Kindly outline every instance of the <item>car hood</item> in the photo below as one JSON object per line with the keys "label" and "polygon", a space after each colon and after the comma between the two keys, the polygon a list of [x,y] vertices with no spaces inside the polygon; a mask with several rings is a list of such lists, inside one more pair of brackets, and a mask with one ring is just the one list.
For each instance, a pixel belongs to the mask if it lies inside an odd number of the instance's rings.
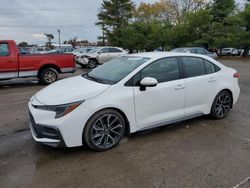
{"label": "car hood", "polygon": [[77,77],[73,77],[66,79],[58,81],[50,85],[38,92],[35,96],[36,99],[41,103],[45,105],[58,105],[70,103],[88,99],[93,98],[97,96],[107,89],[110,85],[103,84],[92,81],[85,78],[81,76],[75,76]]}

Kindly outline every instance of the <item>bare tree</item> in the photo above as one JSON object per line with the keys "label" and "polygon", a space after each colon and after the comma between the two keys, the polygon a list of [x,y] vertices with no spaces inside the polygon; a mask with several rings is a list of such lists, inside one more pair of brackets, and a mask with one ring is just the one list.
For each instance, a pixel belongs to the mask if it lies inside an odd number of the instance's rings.
{"label": "bare tree", "polygon": [[190,12],[194,12],[210,3],[210,0],[160,0],[162,1],[158,2],[159,6],[161,9],[162,16],[166,18],[164,19],[167,19],[175,25],[181,22],[186,13]]}

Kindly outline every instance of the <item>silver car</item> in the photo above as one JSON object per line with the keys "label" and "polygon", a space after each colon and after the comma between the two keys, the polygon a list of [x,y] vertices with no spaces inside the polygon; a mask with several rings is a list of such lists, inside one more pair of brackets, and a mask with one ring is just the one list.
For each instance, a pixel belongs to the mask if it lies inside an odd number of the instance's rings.
{"label": "silver car", "polygon": [[181,48],[177,48],[170,51],[175,52],[183,52],[197,54],[205,55],[210,57],[214,59],[217,59],[218,57],[216,53],[210,52],[204,48],[198,47],[183,47]]}
{"label": "silver car", "polygon": [[82,66],[86,66],[90,68],[94,68],[95,67],[99,64],[102,64],[110,60],[122,55],[127,54],[127,52],[121,48],[115,47],[96,47],[98,48],[94,48],[91,50],[86,54],[81,56],[76,59],[76,62]]}

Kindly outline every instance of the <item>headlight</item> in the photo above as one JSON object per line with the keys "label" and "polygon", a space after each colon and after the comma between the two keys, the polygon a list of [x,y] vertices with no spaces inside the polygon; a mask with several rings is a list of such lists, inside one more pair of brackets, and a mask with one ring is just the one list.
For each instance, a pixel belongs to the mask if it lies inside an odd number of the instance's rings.
{"label": "headlight", "polygon": [[85,101],[81,101],[77,102],[68,104],[60,105],[33,105],[35,109],[36,108],[42,110],[51,111],[56,112],[56,114],[55,118],[59,118],[66,115],[67,114],[71,112],[84,102]]}

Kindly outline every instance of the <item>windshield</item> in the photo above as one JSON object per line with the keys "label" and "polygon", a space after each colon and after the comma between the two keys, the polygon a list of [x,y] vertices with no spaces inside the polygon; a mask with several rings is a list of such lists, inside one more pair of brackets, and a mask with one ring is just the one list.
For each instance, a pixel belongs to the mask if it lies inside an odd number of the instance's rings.
{"label": "windshield", "polygon": [[98,82],[108,84],[114,84],[118,82],[134,70],[145,62],[149,60],[150,58],[141,57],[135,56],[123,56],[114,59],[104,64],[99,66],[91,71],[87,74],[83,76],[89,79],[91,79]]}

